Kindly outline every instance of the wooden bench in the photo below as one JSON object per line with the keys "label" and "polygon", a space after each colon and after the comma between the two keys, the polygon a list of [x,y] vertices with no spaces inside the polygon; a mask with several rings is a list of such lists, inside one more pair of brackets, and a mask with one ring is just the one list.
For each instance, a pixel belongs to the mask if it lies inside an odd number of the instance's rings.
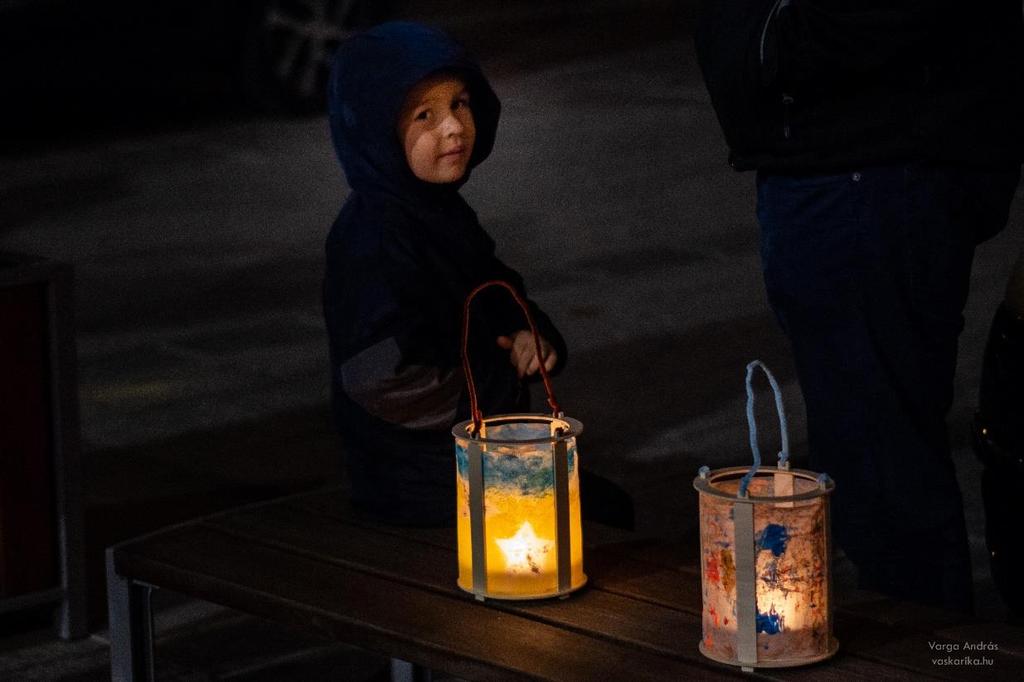
{"label": "wooden bench", "polygon": [[[632,680],[725,679],[748,677],[736,668],[717,664],[700,655],[700,581],[693,542],[679,545],[622,539],[590,548],[584,556],[589,585],[565,600],[525,602],[477,601],[456,586],[455,530],[397,528],[371,524],[353,517],[340,490],[325,490],[255,505],[176,526],[107,549],[112,669],[114,680],[153,679],[151,588],[165,588],[275,621],[296,625],[411,664],[393,667],[393,675],[436,669],[465,679]],[[759,669],[752,677],[783,680],[914,679],[966,679],[973,671],[1010,678],[1024,669],[1024,632],[1011,626],[981,623],[880,598],[874,602],[836,612],[840,653],[829,661],[809,667],[781,670]],[[936,647],[967,642],[994,642],[1000,650],[978,653],[994,660],[986,670],[932,663],[949,655]],[[607,533],[590,526],[584,532],[590,542]]]}

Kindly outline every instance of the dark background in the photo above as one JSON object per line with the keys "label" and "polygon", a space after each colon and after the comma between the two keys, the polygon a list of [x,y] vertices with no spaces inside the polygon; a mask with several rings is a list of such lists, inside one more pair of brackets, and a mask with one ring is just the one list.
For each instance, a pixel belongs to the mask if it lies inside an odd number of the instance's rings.
{"label": "dark background", "polygon": [[[320,313],[323,239],[347,191],[331,150],[325,117],[312,103],[283,103],[276,92],[255,88],[245,45],[255,6],[244,2],[61,3],[0,3],[0,75],[4,94],[0,109],[0,249],[62,260],[74,266],[89,593],[94,636],[71,645],[52,640],[45,611],[0,618],[0,679],[103,679],[107,673],[102,548],[161,525],[255,500],[344,480],[340,449],[329,422],[326,340]],[[464,190],[507,262],[524,274],[529,290],[562,330],[570,346],[571,364],[555,384],[560,405],[585,425],[579,448],[585,464],[633,496],[639,534],[684,538],[696,525],[696,496],[690,484],[698,467],[748,463],[743,377],[748,360],[764,359],[783,383],[796,462],[805,454],[803,407],[786,346],[763,299],[751,175],[734,174],[692,54],[693,2],[643,0],[474,2],[397,0],[372,6],[370,15],[416,18],[445,26],[479,54],[505,107],[495,150]],[[207,605],[163,595],[157,605],[158,663],[167,678],[315,679],[344,668],[353,680],[373,673],[376,660]],[[967,508],[981,615],[1006,618],[988,574],[978,489],[979,469],[968,438],[985,335],[1020,243],[1022,208],[1019,194],[1007,230],[978,250],[950,427]],[[777,436],[767,392],[761,401],[762,448],[772,453]]]}

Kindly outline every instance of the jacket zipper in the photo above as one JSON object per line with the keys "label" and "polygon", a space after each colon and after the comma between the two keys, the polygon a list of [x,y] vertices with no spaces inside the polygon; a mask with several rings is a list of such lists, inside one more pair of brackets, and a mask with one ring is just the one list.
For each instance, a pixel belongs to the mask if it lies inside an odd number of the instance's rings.
{"label": "jacket zipper", "polygon": [[760,62],[763,68],[765,61],[765,48],[767,35],[769,27],[773,19],[781,8],[789,4],[789,0],[776,0],[764,22],[761,33],[759,54],[760,56]]}

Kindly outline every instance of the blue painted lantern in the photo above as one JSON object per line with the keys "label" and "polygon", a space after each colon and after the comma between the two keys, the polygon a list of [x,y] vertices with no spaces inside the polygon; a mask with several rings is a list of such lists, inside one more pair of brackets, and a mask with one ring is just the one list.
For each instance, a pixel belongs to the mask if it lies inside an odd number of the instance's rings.
{"label": "blue painted lantern", "polygon": [[[829,497],[835,485],[826,475],[789,468],[786,426],[780,388],[765,365],[756,360],[747,366],[747,412],[754,466],[713,470],[703,466],[693,484],[699,494],[703,605],[701,653],[712,659],[748,670],[758,667],[786,667],[812,663],[833,656],[839,645],[833,635],[830,566]],[[753,407],[752,373],[758,366],[766,372],[774,392],[781,425],[782,449],[776,469],[761,469]]]}
{"label": "blue painted lantern", "polygon": [[486,417],[480,412],[468,354],[470,304],[479,292],[494,285],[506,289],[520,307],[535,341],[537,357],[542,357],[538,331],[527,304],[509,283],[496,280],[480,284],[467,297],[464,311],[462,356],[472,418],[456,425],[451,431],[455,441],[457,494],[458,586],[480,599],[534,599],[566,596],[584,585],[579,463],[576,440],[583,428],[581,422],[565,416],[557,404],[543,361],[539,368],[552,414],[511,414]]}

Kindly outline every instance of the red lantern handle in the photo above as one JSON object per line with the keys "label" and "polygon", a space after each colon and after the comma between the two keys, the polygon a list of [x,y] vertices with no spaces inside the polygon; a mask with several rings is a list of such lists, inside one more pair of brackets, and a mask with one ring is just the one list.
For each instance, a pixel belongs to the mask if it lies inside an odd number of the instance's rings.
{"label": "red lantern handle", "polygon": [[531,313],[529,307],[513,286],[504,280],[490,280],[479,285],[471,291],[465,300],[462,333],[462,363],[469,393],[471,414],[473,422],[473,435],[479,434],[483,418],[479,408],[475,385],[472,375],[468,354],[470,309],[471,304],[476,295],[483,290],[493,286],[500,286],[508,290],[524,313],[534,340],[540,371],[547,396],[547,401],[552,410],[553,416],[559,416],[561,412],[553,392],[549,375],[544,365],[540,337]]}

